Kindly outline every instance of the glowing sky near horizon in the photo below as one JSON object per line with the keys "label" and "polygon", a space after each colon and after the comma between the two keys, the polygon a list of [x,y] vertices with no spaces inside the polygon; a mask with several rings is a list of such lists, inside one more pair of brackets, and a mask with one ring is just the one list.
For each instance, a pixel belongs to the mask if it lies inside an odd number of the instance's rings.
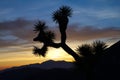
{"label": "glowing sky near horizon", "polygon": [[105,41],[108,45],[110,45],[114,43],[119,40],[120,40],[120,1],[118,0],[68,0],[0,0],[0,68],[3,68],[12,66],[16,66],[41,62],[51,59],[56,60],[60,60],[73,61],[74,59],[63,50],[60,48],[61,49],[49,48],[49,50],[45,58],[41,57],[37,57],[31,53],[34,45],[41,47],[41,46],[42,45],[32,41],[32,40],[36,35],[33,31],[34,23],[35,25],[36,21],[41,20],[46,21],[46,23],[56,34],[56,41],[59,41],[60,37],[60,36],[59,32],[57,28],[58,25],[54,23],[52,19],[52,15],[53,11],[57,10],[60,6],[65,5],[70,6],[73,10],[73,14],[71,18],[70,17],[69,25],[67,31],[67,44],[73,49],[74,49],[79,45],[83,44],[84,43],[89,43],[94,41],[95,40],[101,40]]}

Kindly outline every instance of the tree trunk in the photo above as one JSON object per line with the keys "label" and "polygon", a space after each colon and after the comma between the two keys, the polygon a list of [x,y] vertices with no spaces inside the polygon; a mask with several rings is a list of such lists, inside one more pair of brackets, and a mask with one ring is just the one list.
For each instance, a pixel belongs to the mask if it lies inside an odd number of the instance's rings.
{"label": "tree trunk", "polygon": [[79,55],[76,54],[70,47],[65,44],[62,44],[61,47],[70,55],[77,61],[81,60],[80,59]]}

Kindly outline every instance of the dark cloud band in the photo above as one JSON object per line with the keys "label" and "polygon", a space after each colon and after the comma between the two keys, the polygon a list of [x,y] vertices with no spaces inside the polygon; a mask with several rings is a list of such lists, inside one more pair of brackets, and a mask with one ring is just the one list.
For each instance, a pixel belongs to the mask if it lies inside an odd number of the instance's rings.
{"label": "dark cloud band", "polygon": [[[19,19],[12,21],[0,22],[0,47],[4,47],[17,45],[24,44],[30,44],[35,36],[36,36],[34,32],[33,31],[34,26],[35,22],[36,21],[32,21],[23,19]],[[75,24],[68,26],[67,33],[67,40],[74,40],[72,41],[76,40],[81,41],[98,39],[107,38],[111,38],[112,40],[118,38],[116,39],[120,38],[120,27],[114,27],[100,28],[93,26],[95,27],[91,26],[82,26],[82,27],[76,24]],[[55,29],[51,28],[56,34],[56,40],[60,39],[59,29],[56,29],[59,27],[55,27],[53,28]]]}

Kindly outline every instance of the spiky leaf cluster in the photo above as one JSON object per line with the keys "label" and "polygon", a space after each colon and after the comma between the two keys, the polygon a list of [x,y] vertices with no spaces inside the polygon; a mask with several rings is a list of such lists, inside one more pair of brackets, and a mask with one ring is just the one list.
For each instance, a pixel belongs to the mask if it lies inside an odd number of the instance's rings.
{"label": "spiky leaf cluster", "polygon": [[101,41],[95,41],[94,43],[93,41],[92,47],[93,45],[94,54],[99,55],[104,51],[107,47],[106,43],[105,43]]}
{"label": "spiky leaf cluster", "polygon": [[52,31],[48,30],[47,26],[46,26],[45,22],[39,21],[38,22],[35,26],[34,29],[35,32],[39,32],[38,36],[32,40],[37,41],[45,43],[53,42],[53,39],[55,39],[55,35]]}
{"label": "spiky leaf cluster", "polygon": [[71,17],[72,13],[72,9],[70,7],[66,6],[61,6],[63,7],[59,7],[61,8],[59,9],[61,14],[64,16],[66,16]]}
{"label": "spiky leaf cluster", "polygon": [[91,44],[92,45],[86,44],[81,45],[83,46],[77,46],[79,47],[75,50],[79,53],[77,54],[80,54],[86,57],[89,56],[97,55],[101,55],[107,47],[107,46],[104,42],[100,41],[96,41]]}
{"label": "spiky leaf cluster", "polygon": [[82,46],[78,46],[77,50],[78,54],[80,54],[84,56],[91,56],[92,54],[92,47],[88,44],[83,44]]}
{"label": "spiky leaf cluster", "polygon": [[53,42],[53,41],[55,38],[55,34],[51,31],[47,31],[45,34],[45,38],[47,42]]}
{"label": "spiky leaf cluster", "polygon": [[45,46],[43,46],[40,50],[38,47],[34,46],[33,53],[33,54],[37,56],[41,56],[45,57],[47,51],[47,47]]}
{"label": "spiky leaf cluster", "polygon": [[44,31],[48,28],[45,23],[46,22],[38,21],[35,25],[34,30],[35,32]]}
{"label": "spiky leaf cluster", "polygon": [[71,17],[72,13],[72,9],[70,7],[66,6],[63,6],[58,9],[59,10],[54,11],[52,17],[54,22],[55,21],[57,23],[59,19],[66,17]]}

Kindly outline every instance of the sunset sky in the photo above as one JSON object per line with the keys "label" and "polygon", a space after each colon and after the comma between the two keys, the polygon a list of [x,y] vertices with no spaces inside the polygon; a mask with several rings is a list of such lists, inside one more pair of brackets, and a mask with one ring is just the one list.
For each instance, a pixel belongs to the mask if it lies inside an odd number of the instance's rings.
{"label": "sunset sky", "polygon": [[52,13],[56,10],[63,5],[65,5],[69,6],[73,9],[73,13],[71,18],[70,18],[68,27],[67,32],[67,44],[74,50],[77,46],[82,44],[85,43],[90,43],[96,40],[101,40],[105,42],[109,45],[110,45],[120,40],[120,1],[118,0],[0,0],[0,69],[15,66],[25,65],[27,64],[40,63],[50,59],[56,60],[60,60],[73,61],[74,59],[64,51],[60,48],[61,49],[49,48],[49,50],[45,58],[41,57],[38,57],[32,54],[33,46],[37,46],[41,48],[42,44],[35,42],[33,42],[33,38],[37,35],[33,30],[34,28],[34,24],[39,20],[45,21],[48,26],[52,30],[56,33],[56,41],[59,42],[60,36],[60,34],[58,28],[58,24],[55,24],[52,19]]}

